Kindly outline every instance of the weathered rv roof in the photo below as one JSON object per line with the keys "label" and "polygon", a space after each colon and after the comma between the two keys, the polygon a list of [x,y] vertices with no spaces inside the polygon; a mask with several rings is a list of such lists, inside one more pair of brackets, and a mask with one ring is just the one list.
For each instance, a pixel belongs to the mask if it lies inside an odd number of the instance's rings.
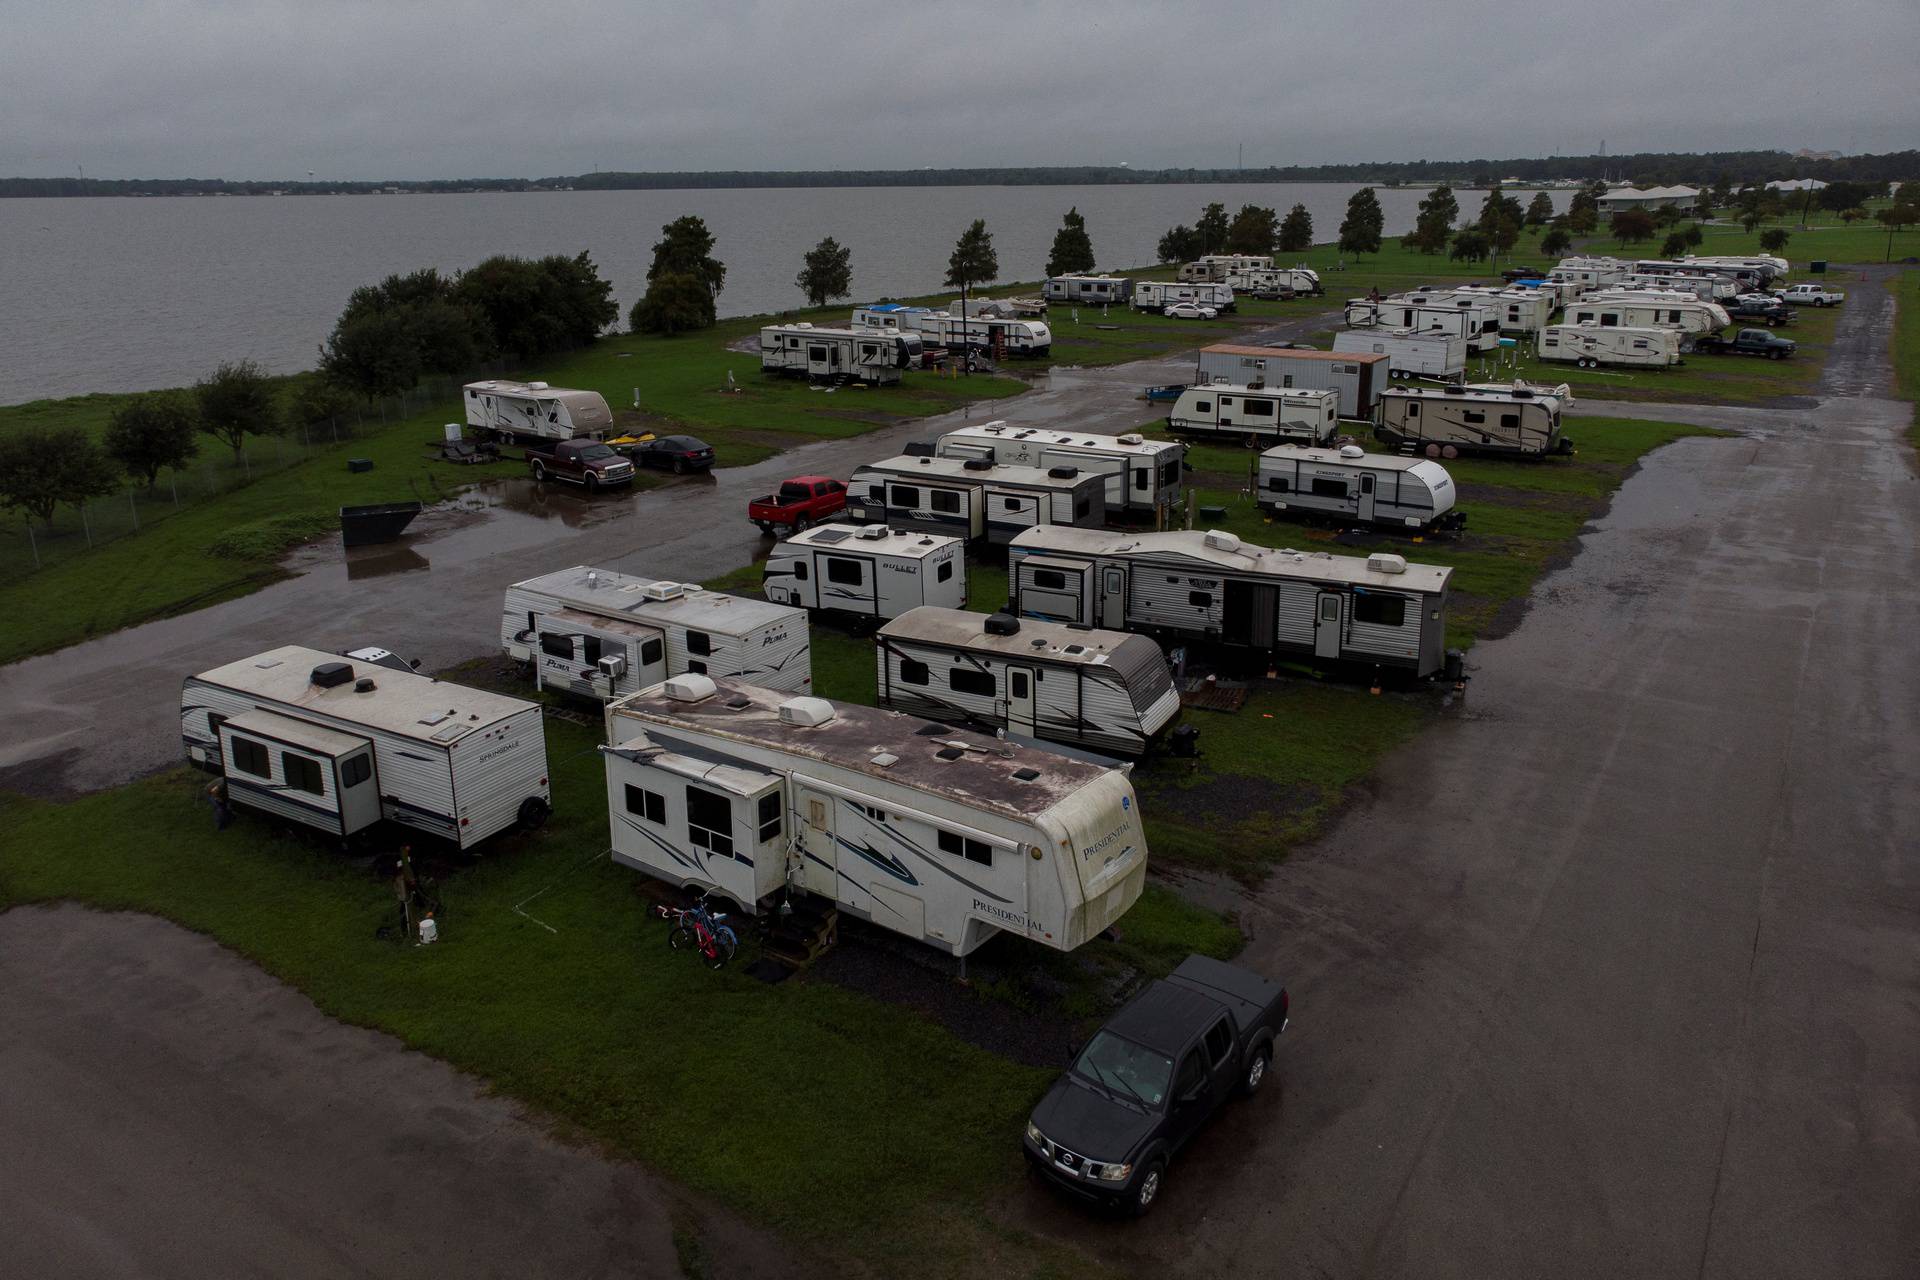
{"label": "weathered rv roof", "polygon": [[871,328],[846,328],[815,325],[808,322],[800,322],[791,324],[778,324],[765,326],[760,330],[763,334],[776,332],[784,334],[804,334],[837,338],[850,338],[871,341],[876,340]]}
{"label": "weathered rv roof", "polygon": [[951,438],[968,439],[1001,438],[1034,442],[1052,447],[1098,448],[1113,452],[1150,456],[1173,450],[1184,452],[1187,446],[1182,442],[1131,435],[1125,436],[1080,432],[1071,432],[1011,425],[1003,420],[995,420],[982,424],[958,428],[944,434]]}
{"label": "weathered rv roof", "polygon": [[1283,444],[1266,449],[1260,456],[1317,463],[1365,467],[1376,470],[1386,470],[1425,474],[1437,469],[1444,476],[1444,470],[1436,462],[1423,458],[1381,453],[1362,453],[1358,456],[1344,456],[1339,448],[1322,448],[1291,444]]}
{"label": "weathered rv roof", "polygon": [[1469,384],[1440,387],[1413,387],[1397,386],[1385,388],[1383,396],[1405,399],[1414,398],[1455,402],[1475,402],[1491,404],[1541,404],[1556,410],[1562,407],[1562,397],[1556,393],[1542,390]]}
{"label": "weathered rv roof", "polygon": [[[1330,398],[1337,399],[1339,393],[1333,389],[1303,388],[1297,387],[1289,388],[1242,383],[1214,382],[1196,384],[1186,390],[1206,394],[1233,393],[1283,399],[1309,399],[1320,401]],[[1364,352],[1364,358],[1370,360],[1387,358],[1387,356]],[[1363,353],[1355,353],[1357,359]]]}
{"label": "weathered rv roof", "polygon": [[947,480],[963,480],[972,483],[994,482],[1055,490],[1073,488],[1091,479],[1105,485],[1105,474],[1081,469],[1072,477],[1057,477],[1050,474],[1050,469],[999,464],[983,467],[969,464],[967,459],[929,457],[904,454],[866,464],[855,471],[876,470],[903,479],[916,475]]}
{"label": "weathered rv roof", "polygon": [[[652,579],[586,566],[576,566],[517,582],[515,588],[545,593],[574,609],[610,617],[642,616],[648,621],[668,621],[681,626],[733,634],[803,615],[801,611],[788,606],[700,589],[697,585]],[[681,589],[663,600],[647,593],[651,586],[664,594],[676,587]]]}
{"label": "weathered rv roof", "polygon": [[905,529],[890,529],[883,525],[863,525],[831,523],[815,526],[783,540],[784,545],[801,545],[826,550],[879,554],[912,559],[922,559],[943,549],[963,545],[960,538]]}
{"label": "weathered rv roof", "polygon": [[1377,353],[1355,353],[1225,344],[1215,344],[1202,348],[1201,353],[1259,356],[1264,358],[1333,361],[1352,363],[1370,363],[1386,361],[1388,356]]}
{"label": "weathered rv roof", "polygon": [[[202,672],[193,679],[280,704],[309,709],[336,719],[444,745],[515,715],[536,708],[538,704],[381,666],[344,660],[339,655],[300,646],[284,646]],[[333,663],[351,665],[354,676],[372,678],[375,689],[357,692],[354,679],[325,689],[311,682],[311,674],[317,666]]]}
{"label": "weathered rv roof", "polygon": [[485,380],[465,384],[465,391],[559,401],[572,405],[597,406],[604,403],[604,398],[596,391],[548,386],[544,383],[502,380]]}
{"label": "weathered rv roof", "polygon": [[1011,540],[1012,549],[1066,552],[1092,556],[1141,557],[1161,561],[1185,561],[1237,572],[1423,592],[1438,592],[1447,587],[1453,568],[1408,562],[1403,573],[1387,573],[1368,568],[1368,558],[1268,548],[1240,542],[1236,551],[1209,545],[1206,531],[1178,531],[1130,534],[1055,525],[1024,530]]}
{"label": "weathered rv roof", "polygon": [[613,733],[617,717],[633,721],[642,731],[650,724],[689,727],[734,740],[820,760],[925,792],[961,798],[1014,818],[1030,818],[1109,773],[1106,768],[1030,745],[1017,744],[897,712],[834,701],[834,718],[818,726],[784,723],[778,709],[794,695],[720,678],[713,695],[695,703],[670,698],[661,684],[609,704],[609,730]]}
{"label": "weathered rv roof", "polygon": [[1010,635],[995,634],[986,629],[987,615],[972,611],[924,605],[900,614],[878,630],[879,637],[921,641],[1020,659],[1068,665],[1111,666],[1125,675],[1146,660],[1165,662],[1159,647],[1149,637],[1133,633],[1082,628],[1030,618],[1017,619],[1018,631]]}

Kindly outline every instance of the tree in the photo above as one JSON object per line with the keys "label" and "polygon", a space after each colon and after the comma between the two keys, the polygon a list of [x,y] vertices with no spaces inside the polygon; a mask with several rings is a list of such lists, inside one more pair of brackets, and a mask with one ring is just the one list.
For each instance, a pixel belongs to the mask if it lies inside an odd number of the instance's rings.
{"label": "tree", "polygon": [[251,359],[223,363],[194,386],[198,410],[197,428],[228,445],[238,461],[247,435],[274,434],[280,427],[279,406],[273,385],[265,370]]}
{"label": "tree", "polygon": [[1350,197],[1345,218],[1340,226],[1338,247],[1342,253],[1351,252],[1357,256],[1364,253],[1377,252],[1380,248],[1384,216],[1373,188],[1364,186]]}
{"label": "tree", "polygon": [[1457,200],[1449,186],[1441,184],[1420,201],[1417,213],[1415,230],[1403,242],[1425,254],[1436,254],[1446,247],[1459,211]]}
{"label": "tree", "polygon": [[1680,233],[1686,247],[1690,249],[1697,248],[1702,244],[1704,237],[1703,230],[1698,222],[1691,223]]}
{"label": "tree", "polygon": [[1526,209],[1524,221],[1528,227],[1539,228],[1550,222],[1554,216],[1553,204],[1550,194],[1544,190],[1536,193]]}
{"label": "tree", "polygon": [[1692,211],[1693,218],[1701,222],[1710,221],[1715,215],[1716,206],[1710,194],[1703,191],[1697,198]]}
{"label": "tree", "polygon": [[1920,206],[1899,198],[1893,205],[1883,208],[1875,213],[1874,217],[1888,228],[1888,245],[1885,258],[1890,261],[1894,234],[1908,226],[1920,222]]}
{"label": "tree", "polygon": [[1303,204],[1296,203],[1282,221],[1278,236],[1278,249],[1284,253],[1299,253],[1311,248],[1313,240],[1313,224],[1311,215]]}
{"label": "tree", "polygon": [[1790,234],[1786,229],[1779,227],[1771,227],[1759,235],[1759,245],[1763,252],[1774,255],[1780,254],[1790,239]]}
{"label": "tree", "polygon": [[1654,219],[1646,210],[1624,209],[1613,214],[1611,221],[1611,235],[1622,247],[1652,239],[1656,230]]}
{"label": "tree", "polygon": [[1863,220],[1868,217],[1867,210],[1862,207],[1857,206],[1839,211],[1839,215],[1844,223],[1851,225]]}
{"label": "tree", "polygon": [[1047,276],[1091,272],[1095,266],[1095,257],[1083,216],[1079,215],[1075,206],[1064,215],[1062,226],[1056,233],[1045,270]]}
{"label": "tree", "polygon": [[1590,234],[1598,224],[1598,200],[1606,191],[1604,183],[1593,183],[1583,187],[1572,196],[1567,216],[1569,229],[1575,234]]}
{"label": "tree", "polygon": [[1840,212],[1862,205],[1869,200],[1885,195],[1886,183],[1846,181],[1836,181],[1829,184],[1818,192],[1817,201],[1822,210]]}
{"label": "tree", "polygon": [[1759,225],[1766,220],[1766,214],[1757,207],[1750,207],[1743,210],[1740,215],[1739,221],[1744,230],[1750,234],[1754,232]]}
{"label": "tree", "polygon": [[1515,199],[1503,195],[1497,187],[1488,191],[1476,224],[1495,254],[1509,253],[1516,244],[1526,213]]}
{"label": "tree", "polygon": [[633,332],[658,334],[663,336],[712,327],[716,321],[716,309],[713,293],[703,278],[689,272],[667,272],[650,279],[646,293],[630,308],[629,323]]}
{"label": "tree", "polygon": [[346,389],[323,376],[300,379],[287,405],[287,421],[307,427],[327,426],[335,428],[356,409],[354,398]]}
{"label": "tree", "polygon": [[1206,205],[1195,227],[1200,239],[1200,256],[1220,251],[1225,244],[1229,226],[1228,216],[1222,203],[1215,202]]}
{"label": "tree", "polygon": [[421,370],[420,348],[408,316],[399,312],[367,310],[341,317],[321,352],[320,369],[325,379],[357,393],[368,401],[408,389],[417,384]]}
{"label": "tree", "polygon": [[391,275],[376,285],[355,288],[320,353],[320,370],[331,381],[370,399],[412,387],[422,372],[461,373],[474,366],[492,344],[492,335],[485,317],[457,292],[456,282],[430,268],[403,275]]}
{"label": "tree", "polygon": [[1275,210],[1247,203],[1232,219],[1225,243],[1228,252],[1249,255],[1268,255],[1273,252],[1278,235],[1278,219]]}
{"label": "tree", "polygon": [[1660,252],[1660,256],[1665,259],[1676,259],[1682,256],[1687,252],[1689,245],[1684,233],[1675,231],[1669,234],[1663,242]]}
{"label": "tree", "polygon": [[699,216],[685,215],[662,227],[662,238],[654,244],[652,262],[648,274],[649,282],[664,274],[690,274],[701,280],[715,298],[723,289],[726,267],[711,256],[716,240]]}
{"label": "tree", "polygon": [[554,255],[535,260],[502,255],[489,258],[459,276],[453,298],[484,319],[484,332],[490,336],[489,355],[525,359],[589,345],[619,316],[610,281],[604,280],[586,252],[574,256]]}
{"label": "tree", "polygon": [[850,249],[839,245],[833,237],[827,236],[803,257],[803,269],[796,278],[796,285],[814,307],[824,306],[831,300],[848,296],[851,282]]}
{"label": "tree", "polygon": [[948,271],[944,281],[946,285],[962,289],[963,295],[974,286],[989,283],[998,277],[998,265],[991,235],[987,230],[984,220],[976,219],[958,240],[949,260]]}
{"label": "tree", "polygon": [[1571,237],[1564,227],[1551,227],[1541,239],[1540,249],[1544,254],[1558,256],[1571,247]]}
{"label": "tree", "polygon": [[1159,240],[1157,248],[1157,260],[1164,264],[1182,263],[1194,260],[1201,255],[1201,242],[1199,232],[1194,228],[1182,224],[1169,229]]}
{"label": "tree", "polygon": [[0,432],[0,507],[15,509],[50,526],[55,509],[62,503],[77,504],[114,492],[119,479],[112,458],[83,428],[28,425]]}
{"label": "tree", "polygon": [[150,491],[156,486],[158,471],[165,467],[181,468],[197,451],[197,428],[192,403],[178,392],[160,392],[137,397],[114,412],[101,439],[105,451],[133,477],[144,478]]}
{"label": "tree", "polygon": [[1488,256],[1491,245],[1488,235],[1476,226],[1461,229],[1454,235],[1449,252],[1449,259],[1476,263],[1483,260]]}

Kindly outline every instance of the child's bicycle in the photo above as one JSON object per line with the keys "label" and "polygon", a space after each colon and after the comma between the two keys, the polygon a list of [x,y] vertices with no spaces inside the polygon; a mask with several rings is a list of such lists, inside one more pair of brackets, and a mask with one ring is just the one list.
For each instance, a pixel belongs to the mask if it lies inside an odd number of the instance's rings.
{"label": "child's bicycle", "polygon": [[672,924],[667,941],[674,950],[696,950],[706,965],[713,970],[721,969],[733,958],[738,948],[738,939],[733,929],[725,923],[727,913],[711,911],[707,904],[707,895],[703,894],[691,908],[681,909],[661,904],[654,907],[654,913]]}

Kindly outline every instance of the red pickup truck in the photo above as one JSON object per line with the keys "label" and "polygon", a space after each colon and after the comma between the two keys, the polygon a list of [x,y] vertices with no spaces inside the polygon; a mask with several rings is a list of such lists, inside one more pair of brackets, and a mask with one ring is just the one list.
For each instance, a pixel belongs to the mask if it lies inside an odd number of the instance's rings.
{"label": "red pickup truck", "polygon": [[542,482],[552,479],[582,484],[590,491],[633,482],[635,472],[634,464],[604,443],[588,439],[574,439],[556,442],[530,442],[525,445],[525,456],[534,479]]}
{"label": "red pickup truck", "polygon": [[786,527],[798,532],[821,520],[842,512],[846,506],[846,488],[843,482],[824,476],[798,476],[783,482],[776,492],[755,497],[749,502],[748,517],[766,535],[772,535],[777,528]]}

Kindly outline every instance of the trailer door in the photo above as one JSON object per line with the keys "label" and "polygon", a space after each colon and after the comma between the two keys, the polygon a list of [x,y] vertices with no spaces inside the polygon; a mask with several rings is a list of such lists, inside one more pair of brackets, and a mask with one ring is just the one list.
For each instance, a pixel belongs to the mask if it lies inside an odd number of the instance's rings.
{"label": "trailer door", "polygon": [[1375,502],[1375,475],[1366,472],[1359,477],[1358,518],[1365,522],[1372,522],[1374,518]]}
{"label": "trailer door", "polygon": [[1007,728],[1009,732],[1031,737],[1035,735],[1035,671],[1030,667],[1011,665],[1007,666],[1006,700]]}
{"label": "trailer door", "polygon": [[1223,636],[1231,642],[1245,636],[1247,644],[1260,649],[1270,649],[1276,644],[1276,624],[1279,588],[1277,584],[1245,582],[1230,579],[1224,583],[1222,624]]}
{"label": "trailer door", "polygon": [[1338,592],[1320,592],[1318,602],[1314,635],[1316,656],[1321,658],[1336,659],[1341,655],[1341,623],[1342,601]]}
{"label": "trailer door", "polygon": [[1100,625],[1104,628],[1116,630],[1124,629],[1126,609],[1126,572],[1124,566],[1110,565],[1104,567],[1101,572],[1100,605]]}
{"label": "trailer door", "polygon": [[801,858],[801,886],[831,900],[838,901],[839,881],[834,835],[834,798],[795,779],[792,783],[797,832],[796,846]]}
{"label": "trailer door", "polygon": [[865,557],[827,554],[823,552],[815,555],[821,578],[819,588],[822,607],[842,610],[863,615],[874,615],[877,611],[875,562]]}

